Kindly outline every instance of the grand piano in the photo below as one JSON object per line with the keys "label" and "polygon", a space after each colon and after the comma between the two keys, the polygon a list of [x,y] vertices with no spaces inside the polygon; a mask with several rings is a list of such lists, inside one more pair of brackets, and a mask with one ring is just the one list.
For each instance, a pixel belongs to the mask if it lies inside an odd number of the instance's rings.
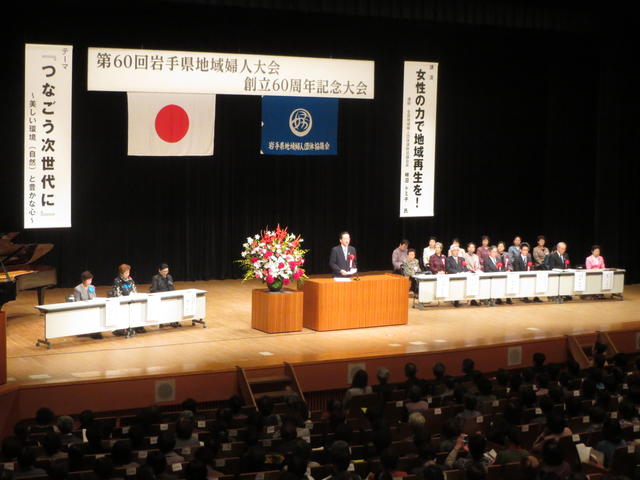
{"label": "grand piano", "polygon": [[12,241],[19,233],[13,232],[0,236],[0,309],[9,301],[15,300],[18,292],[28,290],[37,290],[38,305],[44,304],[45,289],[55,286],[57,282],[57,273],[54,267],[35,264],[40,258],[48,253],[55,246],[51,244],[17,244]]}

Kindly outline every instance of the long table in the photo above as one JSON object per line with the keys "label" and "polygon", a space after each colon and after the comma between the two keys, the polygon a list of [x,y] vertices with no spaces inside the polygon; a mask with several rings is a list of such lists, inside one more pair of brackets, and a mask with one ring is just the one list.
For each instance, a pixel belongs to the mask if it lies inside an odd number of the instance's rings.
{"label": "long table", "polygon": [[332,278],[307,279],[304,283],[303,314],[303,326],[315,330],[332,330],[406,324],[408,320],[408,304],[407,299],[408,279],[399,275],[385,274],[381,275],[368,275],[346,281],[337,281]]}
{"label": "long table", "polygon": [[623,299],[625,269],[583,270],[564,270],[509,272],[487,272],[431,275],[419,274],[414,277],[418,282],[418,302],[423,303],[441,301],[461,301],[535,297],[548,297],[560,303],[565,296],[582,295],[611,294]]}
{"label": "long table", "polygon": [[44,339],[37,339],[36,346],[43,344],[51,349],[50,339],[61,337],[119,330],[131,331],[132,328],[158,325],[191,320],[194,324],[198,323],[205,327],[206,307],[206,291],[197,289],[186,289],[167,292],[149,293],[140,293],[111,298],[98,298],[91,300],[35,306],[44,316]]}

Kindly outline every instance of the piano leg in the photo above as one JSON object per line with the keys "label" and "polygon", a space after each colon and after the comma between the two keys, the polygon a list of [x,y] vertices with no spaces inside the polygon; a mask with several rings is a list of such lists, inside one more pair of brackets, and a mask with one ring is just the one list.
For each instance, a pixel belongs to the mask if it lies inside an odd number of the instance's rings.
{"label": "piano leg", "polygon": [[38,287],[37,289],[37,293],[38,305],[44,305],[45,303],[45,289],[48,287],[44,286],[42,287]]}
{"label": "piano leg", "polygon": [[36,343],[36,347],[39,347],[41,344],[46,345],[46,346],[48,350],[51,349],[51,343],[46,338],[44,339],[38,339]]}
{"label": "piano leg", "polygon": [[194,326],[197,324],[201,324],[202,326],[202,328],[207,328],[207,327],[206,323],[204,319],[194,319],[196,320],[192,320],[192,326]]}

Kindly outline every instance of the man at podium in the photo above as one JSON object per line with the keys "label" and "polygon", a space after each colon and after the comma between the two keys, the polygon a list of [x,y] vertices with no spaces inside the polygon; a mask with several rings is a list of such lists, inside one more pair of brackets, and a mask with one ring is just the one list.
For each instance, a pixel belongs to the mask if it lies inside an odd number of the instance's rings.
{"label": "man at podium", "polygon": [[357,273],[357,268],[356,249],[352,246],[350,246],[350,234],[345,231],[341,233],[339,240],[340,244],[332,248],[330,255],[329,264],[332,271],[335,276],[345,277]]}

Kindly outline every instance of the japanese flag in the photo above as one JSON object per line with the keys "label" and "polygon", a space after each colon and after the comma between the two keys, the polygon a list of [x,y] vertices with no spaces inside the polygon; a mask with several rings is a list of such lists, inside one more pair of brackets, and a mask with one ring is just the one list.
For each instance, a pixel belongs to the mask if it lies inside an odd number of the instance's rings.
{"label": "japanese flag", "polygon": [[128,156],[204,156],[213,154],[215,110],[215,94],[177,94],[128,92]]}

